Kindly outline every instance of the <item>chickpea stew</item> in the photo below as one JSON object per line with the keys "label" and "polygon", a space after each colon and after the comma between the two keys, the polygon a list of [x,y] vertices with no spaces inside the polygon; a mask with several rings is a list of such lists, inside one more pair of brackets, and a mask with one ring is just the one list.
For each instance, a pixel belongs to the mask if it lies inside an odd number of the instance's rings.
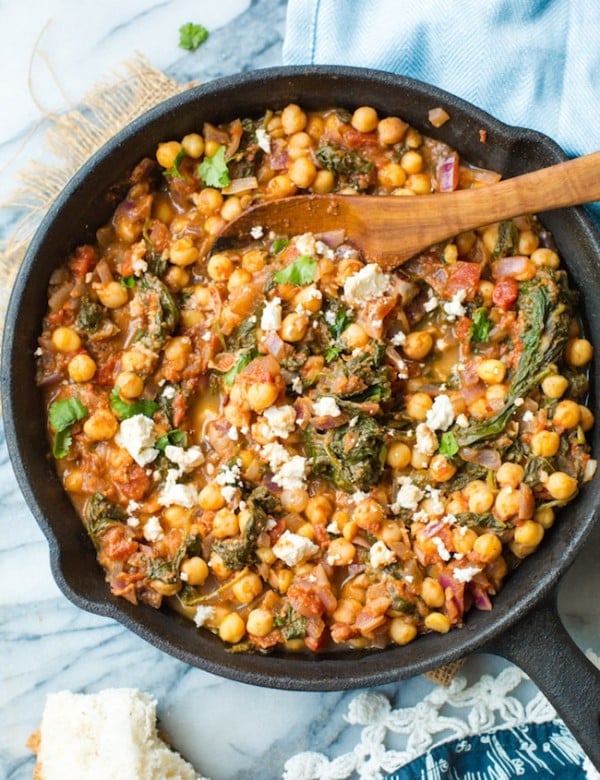
{"label": "chickpea stew", "polygon": [[489,610],[509,570],[534,552],[554,522],[556,509],[571,500],[596,471],[585,439],[595,420],[585,404],[592,347],[580,330],[576,300],[551,237],[534,216],[526,215],[460,235],[421,254],[390,274],[365,261],[339,230],[320,235],[280,236],[257,224],[249,244],[203,257],[203,243],[254,202],[301,192],[387,194],[404,197],[486,185],[500,176],[468,165],[449,146],[425,136],[398,117],[379,117],[373,107],[308,112],[292,104],[256,119],[240,119],[158,145],[155,159],[143,159],[131,174],[128,192],[92,245],[79,246],[52,275],[37,357],[37,377],[45,396],[49,438],[58,473],[91,538],[113,594],[160,609],[164,600],[236,650],[359,648],[407,644],[422,634],[460,627],[469,608]]}

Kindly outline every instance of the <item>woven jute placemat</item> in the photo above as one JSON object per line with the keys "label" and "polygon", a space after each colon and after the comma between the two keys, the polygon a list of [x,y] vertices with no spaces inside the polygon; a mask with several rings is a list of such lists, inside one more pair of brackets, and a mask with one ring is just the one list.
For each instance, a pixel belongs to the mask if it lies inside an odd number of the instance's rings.
{"label": "woven jute placemat", "polygon": [[[133,120],[162,101],[192,86],[188,84],[182,85],[156,68],[141,54],[122,64],[121,69],[95,85],[74,109],[58,115],[47,115],[42,119],[46,125],[45,144],[56,159],[54,163],[32,163],[18,173],[21,184],[12,197],[0,207],[15,209],[20,216],[16,226],[0,250],[0,330],[3,326],[11,288],[30,241],[43,216],[69,180],[88,159],[95,152],[117,132]],[[444,686],[448,686],[465,661],[459,660],[424,674],[433,681]]]}

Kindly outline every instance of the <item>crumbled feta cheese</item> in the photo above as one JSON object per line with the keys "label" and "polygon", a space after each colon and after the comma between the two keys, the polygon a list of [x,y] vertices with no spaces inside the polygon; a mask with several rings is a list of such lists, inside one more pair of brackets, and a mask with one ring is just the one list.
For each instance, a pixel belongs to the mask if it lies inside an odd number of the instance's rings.
{"label": "crumbled feta cheese", "polygon": [[399,331],[391,337],[390,341],[392,345],[397,346],[401,346],[405,344],[406,340],[406,335],[403,331]]}
{"label": "crumbled feta cheese", "polygon": [[188,484],[181,484],[176,481],[180,475],[179,469],[169,469],[164,483],[158,498],[159,505],[164,506],[176,505],[191,508],[198,502],[198,492],[194,485]]}
{"label": "crumbled feta cheese", "polygon": [[154,424],[152,420],[144,415],[138,414],[121,421],[119,430],[115,436],[115,443],[127,450],[138,465],[144,466],[153,461],[158,456],[159,452],[154,446],[156,440]]}
{"label": "crumbled feta cheese", "polygon": [[414,576],[412,575],[403,575],[403,578],[407,583],[412,584],[414,581]]}
{"label": "crumbled feta cheese", "polygon": [[182,447],[171,445],[167,445],[165,449],[165,454],[167,458],[178,466],[183,473],[191,471],[202,464],[204,461],[204,456],[199,446],[194,445],[186,449]]}
{"label": "crumbled feta cheese", "polygon": [[271,150],[270,137],[269,133],[263,128],[257,128],[255,132],[257,144],[263,151],[269,154]]}
{"label": "crumbled feta cheese", "polygon": [[435,546],[439,555],[442,560],[447,561],[451,559],[451,553],[447,549],[444,544],[443,540],[440,537],[434,536],[431,538],[432,542]]}
{"label": "crumbled feta cheese", "polygon": [[396,496],[396,500],[391,508],[394,513],[398,513],[403,508],[413,510],[417,508],[418,504],[424,496],[424,492],[408,477],[401,477],[398,481],[401,486]]}
{"label": "crumbled feta cheese", "polygon": [[306,458],[299,456],[292,456],[287,463],[281,465],[273,477],[273,481],[283,489],[286,490],[301,489],[305,487],[306,469]]}
{"label": "crumbled feta cheese", "polygon": [[342,413],[333,397],[328,396],[324,396],[313,402],[313,411],[315,416],[319,417],[324,416],[337,417],[341,415]]}
{"label": "crumbled feta cheese", "polygon": [[227,437],[232,441],[238,441],[239,435],[238,436],[238,431],[236,427],[232,425],[229,429],[227,433]]}
{"label": "crumbled feta cheese", "polygon": [[344,297],[351,305],[360,306],[366,302],[380,297],[388,292],[390,288],[390,276],[383,272],[378,264],[371,263],[364,266],[357,272],[348,277],[344,284]]}
{"label": "crumbled feta cheese", "polygon": [[380,540],[371,545],[369,556],[370,564],[375,568],[382,568],[393,563],[396,559],[394,552],[388,548],[382,540]]}
{"label": "crumbled feta cheese", "polygon": [[434,311],[438,307],[439,303],[438,299],[433,294],[430,289],[428,299],[424,304],[423,308],[427,313]]}
{"label": "crumbled feta cheese", "polygon": [[522,418],[522,421],[527,423],[533,421],[534,417],[534,413],[530,410],[526,410],[523,414],[521,420]]}
{"label": "crumbled feta cheese", "polygon": [[369,493],[363,491],[357,490],[352,494],[351,499],[353,503],[357,504],[363,501],[369,497]]}
{"label": "crumbled feta cheese", "polygon": [[127,519],[127,525],[132,528],[136,528],[140,525],[140,521],[137,517],[131,516],[130,515]]}
{"label": "crumbled feta cheese", "polygon": [[126,508],[127,513],[131,514],[138,510],[141,506],[140,503],[134,500],[130,500]]}
{"label": "crumbled feta cheese", "polygon": [[295,242],[297,248],[301,255],[307,255],[312,256],[315,252],[316,249],[315,244],[315,236],[311,233],[306,233],[296,237]]}
{"label": "crumbled feta cheese", "polygon": [[278,438],[287,439],[290,433],[294,431],[296,420],[296,412],[293,406],[289,405],[284,405],[279,407],[273,406],[269,407],[263,411],[263,415],[268,425],[270,438]]}
{"label": "crumbled feta cheese", "polygon": [[520,397],[519,397],[514,400],[514,406],[519,407],[523,405],[524,403],[524,399]]}
{"label": "crumbled feta cheese", "polygon": [[143,535],[146,540],[150,542],[155,542],[164,537],[164,534],[159,518],[155,516],[151,516],[144,525],[143,530]]}
{"label": "crumbled feta cheese", "polygon": [[252,238],[257,240],[258,239],[262,238],[264,234],[264,230],[262,226],[253,226],[250,231],[250,234]]}
{"label": "crumbled feta cheese", "polygon": [[194,621],[195,625],[199,628],[203,626],[216,615],[215,607],[202,605],[197,607],[194,617]]}
{"label": "crumbled feta cheese", "polygon": [[464,315],[466,311],[465,307],[462,304],[466,297],[466,290],[458,290],[454,295],[450,301],[443,304],[443,309],[448,319],[453,320]]}
{"label": "crumbled feta cheese", "polygon": [[324,318],[327,324],[331,326],[334,326],[336,321],[336,314],[332,309],[328,309],[324,314]]}
{"label": "crumbled feta cheese", "polygon": [[236,485],[226,485],[221,487],[221,494],[227,503],[232,502],[236,495],[239,489]]}
{"label": "crumbled feta cheese", "polygon": [[467,566],[460,568],[455,568],[453,571],[453,576],[456,581],[464,583],[470,582],[474,576],[480,572],[481,568],[474,566]]}
{"label": "crumbled feta cheese", "polygon": [[34,355],[37,357],[41,356],[43,353],[43,351],[41,347],[39,347],[35,350]]}
{"label": "crumbled feta cheese", "polygon": [[329,534],[336,535],[340,535],[341,531],[337,522],[337,520],[332,520],[326,527],[326,529]]}
{"label": "crumbled feta cheese", "polygon": [[261,447],[260,452],[262,458],[268,461],[271,471],[275,472],[278,468],[289,460],[290,456],[286,448],[278,442],[272,442]]}
{"label": "crumbled feta cheese", "polygon": [[[168,385],[164,387],[164,388],[161,394],[163,398],[168,399],[173,399],[176,394],[176,388],[172,385]],[[209,335],[210,338],[210,334]]]}
{"label": "crumbled feta cheese", "polygon": [[355,427],[359,420],[360,419],[358,415],[350,419],[349,426],[350,428]]}
{"label": "crumbled feta cheese", "polygon": [[318,255],[325,257],[329,259],[333,259],[335,255],[334,250],[330,247],[324,242],[320,240],[316,240],[315,245],[315,250]]}
{"label": "crumbled feta cheese", "polygon": [[403,359],[396,360],[396,368],[398,369],[397,378],[401,380],[408,379],[409,377],[408,371],[408,367],[406,363]]}
{"label": "crumbled feta cheese", "polygon": [[229,485],[238,485],[240,481],[240,464],[237,462],[230,466],[226,465],[222,465],[215,479],[216,483],[222,486]]}
{"label": "crumbled feta cheese", "polygon": [[295,376],[292,380],[291,387],[292,391],[300,396],[303,392],[303,384],[301,379],[299,376]]}
{"label": "crumbled feta cheese", "polygon": [[281,300],[279,297],[275,297],[271,300],[266,302],[262,312],[260,326],[263,331],[275,331],[280,328],[282,320],[282,309]]}
{"label": "crumbled feta cheese", "polygon": [[138,258],[133,261],[132,266],[133,271],[135,276],[140,276],[148,270],[148,265],[146,261],[140,258]]}
{"label": "crumbled feta cheese", "polygon": [[207,342],[211,340],[212,338],[212,334],[210,331],[206,331],[201,337],[203,341]]}
{"label": "crumbled feta cheese", "polygon": [[454,420],[454,410],[450,398],[444,394],[440,394],[434,399],[432,407],[428,411],[426,417],[426,425],[433,431],[440,430],[445,431],[451,426]]}
{"label": "crumbled feta cheese", "polygon": [[274,554],[278,558],[291,567],[309,558],[313,555],[318,552],[320,548],[309,539],[305,537],[286,530],[281,536],[272,548]]}
{"label": "crumbled feta cheese", "polygon": [[426,423],[418,423],[416,430],[416,438],[415,449],[419,452],[425,455],[431,456],[438,450],[438,440],[436,435],[429,427]]}
{"label": "crumbled feta cheese", "polygon": [[469,426],[469,422],[467,416],[463,413],[462,413],[457,416],[455,421],[458,426],[462,428],[466,428]]}

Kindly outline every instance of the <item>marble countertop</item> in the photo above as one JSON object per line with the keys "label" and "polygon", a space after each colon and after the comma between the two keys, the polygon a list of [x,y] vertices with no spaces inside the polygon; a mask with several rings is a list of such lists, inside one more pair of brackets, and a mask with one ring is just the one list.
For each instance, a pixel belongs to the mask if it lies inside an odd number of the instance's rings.
{"label": "marble countertop", "polygon": [[[135,686],[158,697],[161,724],[177,748],[212,780],[282,778],[286,761],[299,751],[316,750],[331,758],[350,751],[361,735],[347,714],[357,691],[313,693],[263,689],[215,677],[163,654],[115,622],[80,611],[61,594],[51,577],[47,544],[19,492],[8,458],[4,437],[0,431],[0,733],[0,778],[23,780],[31,777],[34,759],[24,745],[29,734],[38,726],[47,693],[63,689],[89,693],[106,687]],[[0,3],[0,175],[0,202],[7,200],[19,185],[19,173],[31,162],[50,158],[43,137],[47,117],[75,106],[98,80],[105,77],[138,52],[177,81],[204,80],[254,68],[280,64],[285,21],[286,0],[228,0],[200,4],[186,0],[130,0],[126,3],[115,0],[26,0]],[[598,566],[600,527],[561,584],[560,610],[567,627],[580,648],[600,654],[600,570]],[[376,688],[395,707],[415,704],[431,693],[435,684],[422,677]],[[489,655],[478,655],[468,659],[460,675],[470,684],[485,674],[495,676],[510,667],[505,660]],[[178,49],[178,27],[188,20],[202,23],[211,31],[208,41],[193,54]],[[15,207],[0,208],[0,242],[6,239],[21,214]],[[526,683],[519,696],[530,701],[537,691],[533,683]]]}

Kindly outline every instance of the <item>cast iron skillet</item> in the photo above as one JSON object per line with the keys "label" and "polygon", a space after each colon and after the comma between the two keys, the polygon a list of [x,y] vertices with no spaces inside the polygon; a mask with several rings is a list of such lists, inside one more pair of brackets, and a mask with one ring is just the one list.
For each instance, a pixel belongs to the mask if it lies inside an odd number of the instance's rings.
{"label": "cast iron skillet", "polygon": [[[189,664],[238,681],[282,689],[329,690],[373,686],[425,672],[478,650],[498,653],[522,666],[544,691],[595,763],[600,767],[600,673],[579,651],[557,618],[555,586],[585,542],[598,514],[600,483],[595,479],[565,510],[534,556],[528,559],[509,578],[490,612],[470,612],[463,628],[446,635],[426,635],[409,646],[376,651],[333,652],[324,656],[227,654],[218,639],[169,611],[136,606],[110,595],[94,551],[48,457],[41,395],[35,384],[34,359],[50,273],[78,243],[93,240],[95,230],[109,218],[115,204],[111,194],[144,154],[152,155],[158,142],[199,130],[205,120],[215,123],[239,117],[261,115],[265,108],[277,108],[296,101],[309,108],[372,105],[383,114],[397,114],[427,134],[446,141],[472,163],[511,176],[566,159],[560,148],[548,138],[530,130],[508,127],[478,109],[432,86],[383,72],[354,68],[320,66],[301,68],[272,68],[226,78],[191,89],[159,105],[116,135],[75,175],[44,219],[29,248],[10,301],[4,336],[1,389],[8,446],[19,485],[49,544],[53,575],[66,596],[81,608],[116,619],[155,646]],[[542,222],[551,230],[575,284],[580,291],[587,330],[597,349],[600,344],[600,239],[582,208],[544,213]],[[426,121],[429,109],[443,105],[452,119],[437,130]],[[591,436],[595,454],[600,452],[598,427]],[[599,416],[598,399],[594,394],[594,413]],[[599,369],[595,363],[592,389]]]}

